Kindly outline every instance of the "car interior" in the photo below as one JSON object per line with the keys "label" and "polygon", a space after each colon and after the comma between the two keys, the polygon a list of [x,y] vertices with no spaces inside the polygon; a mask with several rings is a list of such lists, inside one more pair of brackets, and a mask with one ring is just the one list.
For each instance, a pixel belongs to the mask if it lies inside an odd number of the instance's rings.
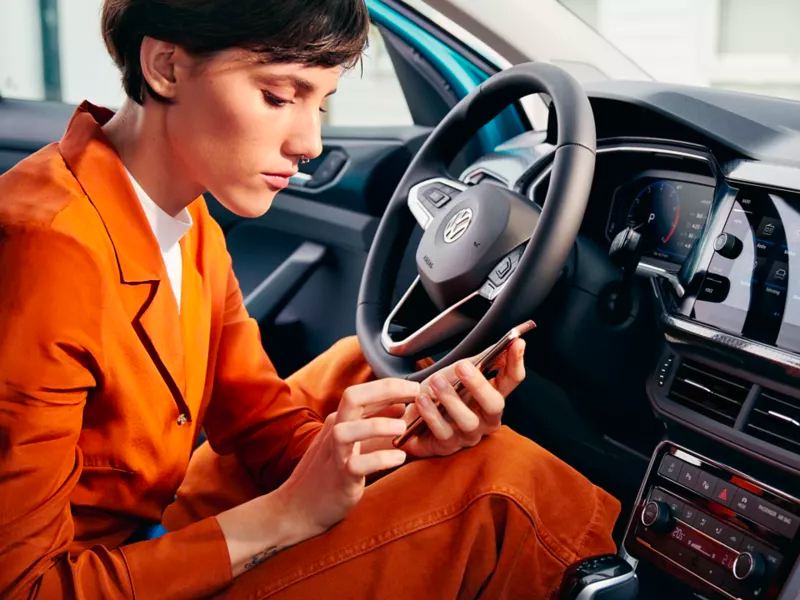
{"label": "car interior", "polygon": [[[486,348],[512,326],[532,318],[538,327],[526,336],[526,379],[507,401],[504,423],[552,452],[619,499],[624,507],[613,534],[620,553],[572,566],[565,579],[563,599],[800,599],[800,210],[800,103],[766,96],[648,81],[578,81],[561,67],[512,55],[508,65],[470,35],[454,13],[431,13],[408,1],[367,2],[387,49],[415,124],[406,126],[325,126],[323,154],[305,166],[264,216],[240,219],[208,196],[209,208],[224,230],[248,310],[260,325],[264,346],[281,375],[287,376],[343,337],[356,334],[376,374],[420,379],[437,368]],[[0,173],[61,135],[75,107],[68,103],[1,98],[0,103]],[[531,94],[540,94],[540,112],[530,110]],[[414,366],[425,356],[435,364],[419,372]]]}

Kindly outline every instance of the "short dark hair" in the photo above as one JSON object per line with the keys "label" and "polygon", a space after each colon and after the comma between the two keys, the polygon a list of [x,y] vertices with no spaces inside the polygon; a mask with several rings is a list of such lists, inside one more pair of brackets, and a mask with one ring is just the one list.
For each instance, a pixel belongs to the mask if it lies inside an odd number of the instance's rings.
{"label": "short dark hair", "polygon": [[253,51],[273,62],[296,62],[311,66],[341,66],[348,68],[356,64],[367,45],[369,15],[363,0],[104,0],[102,12],[102,32],[107,49],[121,71],[124,90],[131,99],[142,105],[146,93],[159,102],[170,102],[155,92],[144,79],[140,63],[140,48],[144,36],[177,44],[193,55],[203,57],[228,48],[241,48]]}

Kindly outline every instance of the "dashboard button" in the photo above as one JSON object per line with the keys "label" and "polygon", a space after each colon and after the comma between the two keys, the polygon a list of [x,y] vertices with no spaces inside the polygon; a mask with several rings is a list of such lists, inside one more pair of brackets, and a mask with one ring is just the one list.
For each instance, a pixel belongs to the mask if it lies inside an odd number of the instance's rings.
{"label": "dashboard button", "polygon": [[658,470],[659,474],[673,481],[677,481],[681,471],[681,467],[685,464],[680,460],[669,454],[666,454],[662,459],[661,463]]}
{"label": "dashboard button", "polygon": [[718,479],[714,491],[712,498],[717,502],[726,506],[730,506],[733,502],[735,491],[739,489],[729,483]]}
{"label": "dashboard button", "polygon": [[680,511],[677,515],[678,518],[687,524],[691,526],[695,526],[698,516],[699,512],[692,504],[688,503],[684,503]]}
{"label": "dashboard button", "polygon": [[680,473],[678,482],[691,489],[695,489],[696,482],[700,475],[700,470],[693,465],[685,464]]}
{"label": "dashboard button", "polygon": [[733,500],[731,507],[739,513],[745,516],[752,518],[755,497],[751,494],[741,489],[738,488],[734,491]]}
{"label": "dashboard button", "polygon": [[736,550],[740,550],[743,540],[743,534],[739,530],[727,525],[726,526],[721,541],[732,549]]}
{"label": "dashboard button", "polygon": [[697,299],[703,301],[715,303],[722,303],[727,297],[730,290],[730,280],[726,277],[718,275],[707,274],[698,294]]}
{"label": "dashboard button", "polygon": [[713,498],[714,490],[719,480],[714,476],[702,471],[696,481],[695,490],[706,498]]}
{"label": "dashboard button", "polygon": [[649,501],[661,502],[669,506],[673,515],[678,515],[683,507],[684,503],[672,495],[659,488],[654,488],[650,495]]}

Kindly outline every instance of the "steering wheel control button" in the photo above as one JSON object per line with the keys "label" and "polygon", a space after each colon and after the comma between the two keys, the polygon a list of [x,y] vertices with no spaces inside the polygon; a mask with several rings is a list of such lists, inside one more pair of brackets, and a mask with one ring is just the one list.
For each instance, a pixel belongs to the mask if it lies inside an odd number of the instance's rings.
{"label": "steering wheel control button", "polygon": [[732,260],[736,258],[741,254],[743,247],[742,241],[732,234],[728,233],[722,233],[715,239],[714,248],[717,253],[723,257]]}
{"label": "steering wheel control button", "polygon": [[524,251],[524,247],[519,247],[510,253],[499,262],[492,271],[489,276],[489,280],[495,287],[499,287],[508,280],[518,264]]}
{"label": "steering wheel control button", "polygon": [[671,508],[665,503],[650,501],[643,507],[641,515],[641,523],[647,528],[659,533],[665,533],[671,531],[674,526],[674,519]]}
{"label": "steering wheel control button", "polygon": [[423,192],[422,196],[433,205],[438,208],[442,207],[451,199],[450,196],[438,188],[438,186],[434,186],[429,188]]}

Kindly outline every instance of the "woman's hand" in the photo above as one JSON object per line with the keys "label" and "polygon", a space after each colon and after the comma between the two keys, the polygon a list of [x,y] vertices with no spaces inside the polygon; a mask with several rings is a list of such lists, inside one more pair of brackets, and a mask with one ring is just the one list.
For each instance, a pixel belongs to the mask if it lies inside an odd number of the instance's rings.
{"label": "woman's hand", "polygon": [[349,387],[345,390],[337,410],[326,418],[322,429],[289,478],[277,491],[284,500],[286,509],[307,531],[306,537],[311,537],[324,531],[345,517],[362,496],[367,475],[399,466],[406,460],[406,452],[391,447],[386,441],[405,432],[406,422],[395,411],[393,416],[384,416],[387,407],[401,403],[413,402],[418,396],[420,383],[388,378]]}
{"label": "woman's hand", "polygon": [[[462,448],[476,445],[483,437],[499,428],[506,398],[525,377],[524,357],[525,341],[517,338],[496,362],[497,375],[488,380],[474,365],[470,359],[461,360],[437,372],[423,382],[420,395],[407,409],[404,418],[409,424],[420,414],[427,424],[427,430],[420,435],[411,437],[402,448],[410,454],[419,457],[449,455]],[[452,385],[457,378],[463,382],[466,392],[465,399],[459,397]],[[444,415],[433,403],[437,399],[444,409]]]}

